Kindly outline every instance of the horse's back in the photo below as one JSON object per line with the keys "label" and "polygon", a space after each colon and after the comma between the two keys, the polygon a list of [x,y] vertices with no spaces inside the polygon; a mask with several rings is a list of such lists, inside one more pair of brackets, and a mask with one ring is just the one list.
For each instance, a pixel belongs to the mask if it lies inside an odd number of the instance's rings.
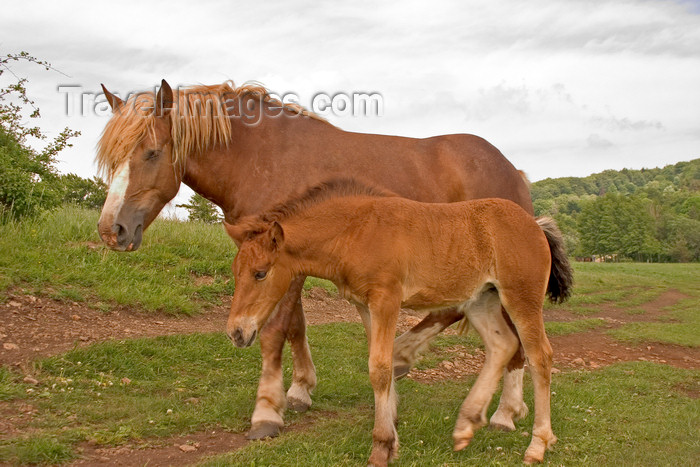
{"label": "horse's back", "polygon": [[533,213],[528,184],[523,176],[497,148],[481,137],[469,134],[455,134],[421,138],[348,132],[325,125],[316,125],[313,133],[299,135],[316,148],[303,156],[313,161],[315,173],[328,172],[356,178],[369,184],[384,187],[403,197],[424,202],[454,202],[491,197],[508,199],[518,204],[531,214]]}

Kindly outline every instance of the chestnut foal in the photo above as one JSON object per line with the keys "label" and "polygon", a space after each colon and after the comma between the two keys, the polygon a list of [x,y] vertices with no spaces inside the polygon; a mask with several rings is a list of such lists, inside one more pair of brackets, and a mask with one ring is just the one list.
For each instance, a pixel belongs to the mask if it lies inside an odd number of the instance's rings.
{"label": "chestnut foal", "polygon": [[[559,231],[551,218],[536,219],[512,201],[491,199],[444,204],[429,204],[408,200],[346,180],[335,180],[314,187],[305,194],[260,215],[246,218],[235,225],[227,225],[227,231],[241,247],[233,263],[236,286],[226,332],[237,347],[249,347],[278,306],[293,280],[300,275],[312,275],[334,281],[342,295],[359,305],[369,341],[369,374],[375,397],[375,421],[370,464],[384,466],[398,454],[397,417],[392,358],[397,318],[401,307],[431,311],[458,306],[482,337],[486,347],[486,364],[461,408],[453,434],[455,451],[467,447],[477,429],[487,424],[486,411],[505,367],[522,344],[531,371],[535,394],[535,418],[532,440],[524,456],[525,463],[542,462],[545,450],[556,441],[550,423],[550,380],[552,351],[544,329],[542,307],[546,292],[554,302],[568,297],[572,278]],[[516,330],[511,327],[496,305],[500,301]]]}

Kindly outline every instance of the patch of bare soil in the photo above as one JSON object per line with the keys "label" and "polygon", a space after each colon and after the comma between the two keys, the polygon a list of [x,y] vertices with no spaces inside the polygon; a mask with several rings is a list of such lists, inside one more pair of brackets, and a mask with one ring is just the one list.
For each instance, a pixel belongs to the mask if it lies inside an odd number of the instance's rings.
{"label": "patch of bare soil", "polygon": [[223,431],[212,430],[199,432],[184,436],[173,437],[163,440],[158,440],[157,444],[129,445],[114,447],[103,447],[85,442],[79,446],[80,458],[69,465],[85,467],[110,465],[121,466],[152,466],[157,467],[191,465],[204,457],[229,452],[244,447],[248,442],[243,434]]}
{"label": "patch of bare soil", "polygon": [[437,352],[440,356],[445,358],[435,367],[422,370],[412,369],[407,376],[407,378],[424,383],[430,383],[442,380],[462,380],[472,375],[478,375],[485,361],[485,352],[480,349],[469,351],[465,346],[457,345]]}
{"label": "patch of bare soil", "polygon": [[96,310],[83,303],[61,301],[16,293],[9,295],[5,304],[0,304],[0,364],[24,367],[31,360],[64,352],[76,347],[85,346],[95,342],[108,340],[198,332],[222,331],[225,327],[228,307],[220,307],[196,316],[176,316],[159,313],[148,313],[136,311],[123,307],[107,312]]}

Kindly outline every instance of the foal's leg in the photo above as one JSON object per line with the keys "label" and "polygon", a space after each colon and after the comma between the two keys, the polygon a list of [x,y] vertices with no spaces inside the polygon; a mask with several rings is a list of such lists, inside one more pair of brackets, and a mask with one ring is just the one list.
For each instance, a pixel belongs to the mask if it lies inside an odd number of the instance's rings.
{"label": "foal's leg", "polygon": [[394,384],[392,358],[396,324],[400,306],[399,300],[391,297],[384,297],[369,304],[372,325],[370,329],[369,374],[375,397],[375,420],[373,432],[373,446],[369,461],[370,466],[385,466],[398,455],[398,438],[396,430],[397,415],[396,398]]}
{"label": "foal's leg", "polygon": [[361,318],[365,331],[368,342],[368,347],[371,343],[371,318],[369,309],[365,306],[357,303],[356,308]]}
{"label": "foal's leg", "polygon": [[471,324],[481,336],[486,348],[486,361],[475,383],[461,407],[456,425],[453,433],[454,449],[458,451],[468,446],[476,430],[487,424],[486,412],[493,395],[497,388],[502,372],[509,361],[518,349],[519,341],[517,337],[512,331],[500,311],[500,307],[494,307],[493,303],[499,300],[496,291],[489,291],[484,293],[477,302],[471,305],[467,311],[467,316]]}
{"label": "foal's leg", "polygon": [[301,277],[299,284],[294,283],[291,289],[298,284],[297,299],[294,305],[287,335],[291,347],[293,363],[293,372],[292,383],[287,393],[287,403],[290,408],[298,412],[304,412],[312,405],[311,394],[317,383],[315,369],[312,360],[306,334],[306,323],[301,301],[301,292],[305,278]]}
{"label": "foal's leg", "polygon": [[262,371],[258,387],[255,407],[251,421],[251,429],[247,435],[247,439],[260,439],[277,436],[284,424],[283,417],[283,412],[286,406],[286,400],[283,383],[282,364],[282,352],[292,316],[299,298],[304,278],[297,278],[292,283],[289,290],[279,303],[277,312],[273,314],[261,331],[260,336],[262,360]]}
{"label": "foal's leg", "polygon": [[[552,446],[557,440],[551,428],[550,390],[552,359],[553,352],[545,332],[541,311],[537,313],[530,312],[531,308],[527,309],[519,302],[514,302],[509,307],[510,314],[521,338],[527,359],[534,386],[535,406],[535,417],[532,440],[524,456],[524,463],[529,464],[542,461],[546,450]],[[537,306],[541,310],[541,303]]]}

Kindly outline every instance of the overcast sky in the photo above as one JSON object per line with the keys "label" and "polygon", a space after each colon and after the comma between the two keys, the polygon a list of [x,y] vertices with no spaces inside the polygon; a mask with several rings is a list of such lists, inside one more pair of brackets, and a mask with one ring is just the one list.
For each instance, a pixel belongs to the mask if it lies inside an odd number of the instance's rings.
{"label": "overcast sky", "polygon": [[113,92],[123,93],[152,88],[165,77],[172,86],[205,83],[259,81],[278,94],[294,92],[307,107],[316,93],[376,92],[383,97],[383,116],[328,116],[340,129],[420,137],[449,133],[472,133],[487,138],[534,181],[547,177],[582,176],[608,169],[654,167],[700,157],[700,1],[625,0],[577,1],[397,1],[384,3],[356,1],[271,1],[237,2],[200,0],[196,3],[180,1],[61,2],[53,1],[12,1],[4,4],[0,21],[0,53],[25,51],[51,64],[65,75],[26,65],[14,65],[13,72],[30,79],[30,90],[42,112],[41,126],[53,135],[66,126],[82,131],[73,148],[61,153],[60,171],[95,176],[94,147],[108,117],[92,113],[67,115],[66,94],[58,92],[58,85],[70,85],[87,93],[97,93],[102,82]]}

